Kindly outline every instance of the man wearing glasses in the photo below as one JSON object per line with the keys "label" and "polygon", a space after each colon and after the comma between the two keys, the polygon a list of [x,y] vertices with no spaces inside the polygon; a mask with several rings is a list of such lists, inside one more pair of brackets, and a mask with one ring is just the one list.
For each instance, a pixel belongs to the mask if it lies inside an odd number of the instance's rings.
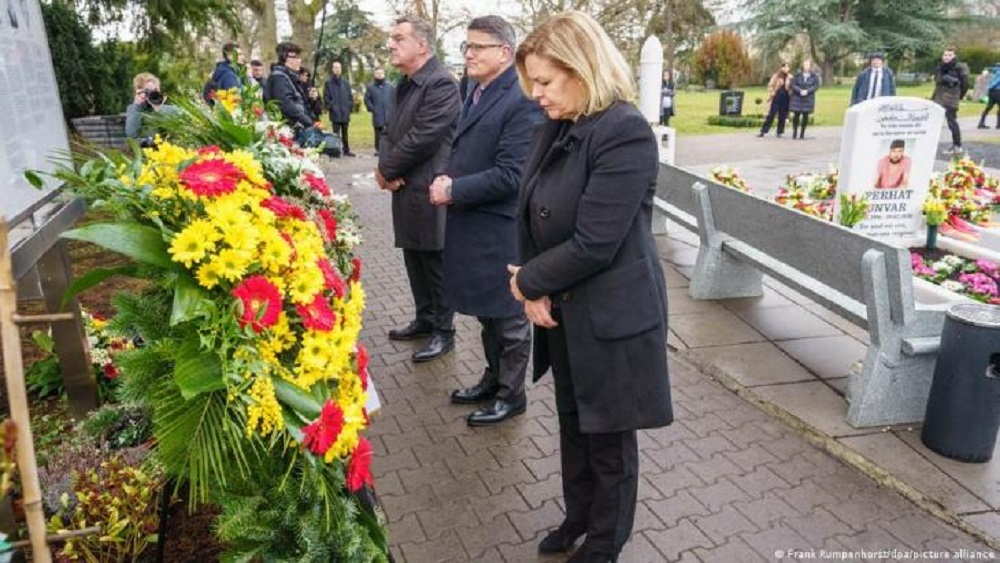
{"label": "man wearing glasses", "polygon": [[446,208],[431,205],[429,188],[436,174],[447,166],[461,103],[456,84],[434,55],[434,39],[430,24],[415,18],[405,17],[397,20],[391,32],[389,44],[391,63],[405,75],[397,87],[395,109],[390,116],[380,145],[375,178],[380,188],[392,192],[392,209],[395,246],[402,249],[415,307],[415,319],[405,327],[388,331],[391,340],[411,340],[430,337],[429,341],[412,355],[413,362],[424,362],[436,359],[454,347],[453,312],[446,307],[443,294],[442,251],[445,239]]}
{"label": "man wearing glasses", "polygon": [[305,101],[300,90],[297,86],[301,64],[301,48],[296,44],[289,42],[282,42],[277,45],[276,51],[278,63],[272,66],[271,72],[266,81],[264,92],[265,101],[274,100],[278,101],[281,112],[286,122],[298,133],[312,126],[314,121],[306,107]]}
{"label": "man wearing glasses", "polygon": [[471,387],[455,390],[451,395],[452,402],[462,404],[488,403],[468,416],[467,423],[473,426],[493,425],[525,412],[527,403],[524,386],[531,344],[529,324],[523,309],[510,292],[506,265],[516,263],[516,211],[522,167],[530,146],[532,132],[543,119],[539,106],[523,94],[514,65],[515,33],[510,24],[498,16],[486,16],[471,20],[467,30],[467,41],[462,44],[470,90],[464,103],[449,163],[444,174],[436,178],[430,189],[431,203],[447,207],[446,242],[444,253],[445,302],[459,312],[476,317],[482,326],[481,339],[487,364],[478,383]]}

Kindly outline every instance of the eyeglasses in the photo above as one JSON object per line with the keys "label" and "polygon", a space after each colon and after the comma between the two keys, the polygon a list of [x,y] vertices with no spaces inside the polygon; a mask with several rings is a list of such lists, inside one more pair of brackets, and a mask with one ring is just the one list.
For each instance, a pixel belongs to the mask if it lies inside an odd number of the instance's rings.
{"label": "eyeglasses", "polygon": [[505,44],[482,44],[463,42],[460,46],[460,52],[465,55],[470,49],[475,55],[489,48],[505,47]]}

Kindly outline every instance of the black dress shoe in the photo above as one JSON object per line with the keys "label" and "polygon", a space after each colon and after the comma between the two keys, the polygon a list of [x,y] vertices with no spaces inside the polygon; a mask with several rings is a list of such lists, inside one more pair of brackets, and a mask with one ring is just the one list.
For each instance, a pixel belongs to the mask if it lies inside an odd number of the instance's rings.
{"label": "black dress shoe", "polygon": [[497,399],[491,406],[475,411],[467,417],[467,423],[471,426],[488,426],[497,424],[509,418],[526,413],[526,397],[523,396],[519,399]]}
{"label": "black dress shoe", "polygon": [[609,554],[596,552],[589,550],[586,545],[582,545],[565,563],[617,563],[617,557]]}
{"label": "black dress shoe", "polygon": [[570,551],[577,540],[586,533],[586,527],[582,525],[577,526],[564,522],[560,526],[551,532],[539,543],[538,548],[539,553],[546,554],[564,553]]}
{"label": "black dress shoe", "polygon": [[494,399],[500,387],[495,384],[488,384],[481,382],[472,387],[454,390],[451,394],[451,402],[458,404],[474,404],[489,400]]}
{"label": "black dress shoe", "polygon": [[417,363],[427,362],[436,359],[454,348],[454,337],[450,335],[444,335],[435,333],[426,345],[415,352],[412,356],[413,361]]}
{"label": "black dress shoe", "polygon": [[432,328],[426,327],[415,321],[405,327],[400,329],[391,329],[388,334],[390,340],[403,341],[432,336]]}

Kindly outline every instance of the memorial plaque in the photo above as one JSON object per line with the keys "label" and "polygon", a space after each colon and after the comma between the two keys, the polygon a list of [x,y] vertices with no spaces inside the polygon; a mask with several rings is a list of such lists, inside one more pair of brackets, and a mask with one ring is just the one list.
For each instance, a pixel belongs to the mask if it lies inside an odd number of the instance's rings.
{"label": "memorial plaque", "polygon": [[[944,114],[944,110],[937,104],[924,99],[903,97],[880,97],[857,104],[846,112],[840,155],[840,174],[838,190],[842,193],[867,195],[869,202],[868,217],[854,228],[868,235],[889,242],[922,234],[925,228],[921,210],[933,171]],[[834,218],[839,217],[839,197],[835,205]]]}

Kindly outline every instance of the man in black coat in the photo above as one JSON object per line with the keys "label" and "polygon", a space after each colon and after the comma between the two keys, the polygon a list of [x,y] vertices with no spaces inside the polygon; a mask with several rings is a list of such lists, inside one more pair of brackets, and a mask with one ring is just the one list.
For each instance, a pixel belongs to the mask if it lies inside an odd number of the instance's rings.
{"label": "man in black coat", "polygon": [[393,110],[396,91],[396,87],[386,81],[384,68],[376,68],[374,72],[374,81],[367,86],[364,98],[364,102],[367,109],[372,115],[372,120],[374,131],[374,139],[376,154],[380,145],[380,138],[384,133],[389,114]]}
{"label": "man in black coat", "polygon": [[272,67],[264,88],[264,101],[278,100],[281,112],[287,124],[291,126],[297,133],[312,126],[314,122],[307,109],[301,92],[298,86],[301,63],[301,49],[298,45],[288,42],[282,42],[277,45],[276,51],[278,62]]}
{"label": "man in black coat", "polygon": [[391,32],[389,46],[392,64],[405,74],[397,89],[396,106],[388,122],[380,150],[375,178],[380,188],[391,191],[395,246],[402,249],[416,310],[415,320],[403,328],[389,331],[389,339],[408,340],[430,336],[430,341],[413,355],[414,362],[424,362],[438,358],[454,347],[453,312],[445,306],[443,295],[442,250],[444,246],[446,210],[431,204],[428,189],[436,174],[447,166],[461,104],[455,82],[434,56],[434,41],[432,27],[422,20],[405,17],[397,20]]}
{"label": "man in black coat", "polygon": [[339,134],[342,140],[344,151],[342,155],[352,157],[356,155],[350,151],[348,132],[350,118],[353,107],[353,96],[350,84],[347,79],[342,76],[342,64],[338,61],[334,61],[331,66],[331,76],[325,84],[323,99],[328,110],[334,133]]}
{"label": "man in black coat", "polygon": [[481,335],[487,366],[479,382],[472,387],[453,391],[452,403],[470,404],[497,399],[493,404],[470,415],[466,421],[473,426],[492,425],[526,411],[524,384],[530,350],[530,327],[522,307],[510,294],[506,264],[516,262],[516,208],[522,167],[529,148],[532,132],[542,121],[541,108],[522,93],[514,63],[515,34],[512,26],[497,15],[473,19],[467,29],[467,40],[462,46],[472,91],[465,100],[446,174],[436,178],[430,189],[431,202],[448,207],[444,256],[445,299],[448,306],[464,314],[476,316],[482,326]]}

